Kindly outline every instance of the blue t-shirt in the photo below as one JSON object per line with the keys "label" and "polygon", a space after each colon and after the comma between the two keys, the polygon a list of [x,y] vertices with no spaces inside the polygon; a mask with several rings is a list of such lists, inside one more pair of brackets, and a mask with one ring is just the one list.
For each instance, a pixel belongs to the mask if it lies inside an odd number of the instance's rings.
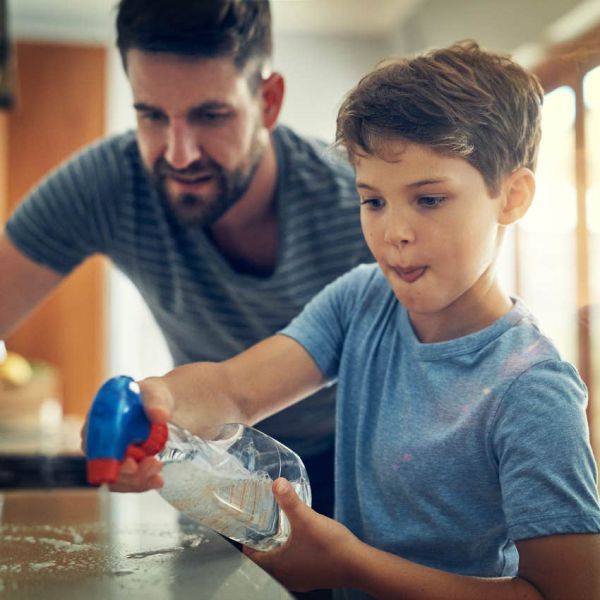
{"label": "blue t-shirt", "polygon": [[574,367],[561,359],[552,342],[541,333],[534,319],[519,299],[510,312],[484,330],[453,340],[425,345],[415,336],[406,309],[398,302],[377,265],[361,265],[325,288],[283,332],[305,347],[327,379],[338,382],[336,457],[336,517],[366,543],[424,565],[460,574],[483,576],[512,576],[518,572],[518,556],[514,540],[562,533],[600,532],[600,506],[598,500],[596,467],[590,446],[585,410],[588,394]]}

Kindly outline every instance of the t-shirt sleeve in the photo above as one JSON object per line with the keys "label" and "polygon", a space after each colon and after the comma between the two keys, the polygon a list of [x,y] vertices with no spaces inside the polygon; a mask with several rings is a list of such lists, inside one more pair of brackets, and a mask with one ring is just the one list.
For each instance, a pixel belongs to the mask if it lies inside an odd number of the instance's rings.
{"label": "t-shirt sleeve", "polygon": [[514,381],[499,407],[492,434],[495,459],[498,465],[503,502],[509,537],[514,540],[566,533],[600,532],[600,510],[597,487],[597,471],[589,440],[589,432],[586,417],[587,392],[575,369],[568,363],[557,360],[549,360],[532,367]]}
{"label": "t-shirt sleeve", "polygon": [[104,251],[113,235],[117,216],[120,193],[124,180],[123,166],[116,156],[116,141],[99,142],[81,152],[56,169],[39,184],[30,193],[18,206],[6,224],[6,233],[14,245],[27,257],[62,274],[67,274],[88,256]]}
{"label": "t-shirt sleeve", "polygon": [[309,302],[298,316],[285,328],[279,332],[292,338],[302,345],[309,353],[326,379],[333,382],[337,377],[340,360],[348,328],[355,312],[368,285],[375,267],[371,265],[360,265],[328,285]]}

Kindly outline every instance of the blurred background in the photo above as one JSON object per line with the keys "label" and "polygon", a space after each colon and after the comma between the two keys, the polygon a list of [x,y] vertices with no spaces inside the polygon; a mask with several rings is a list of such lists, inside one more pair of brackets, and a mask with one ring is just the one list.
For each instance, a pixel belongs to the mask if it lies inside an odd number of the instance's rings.
{"label": "blurred background", "polygon": [[[274,27],[275,68],[286,76],[287,94],[281,120],[302,133],[333,141],[336,111],[343,96],[360,77],[385,57],[412,53],[471,37],[489,49],[509,52],[524,65],[538,73],[547,92],[544,111],[543,140],[538,171],[539,185],[532,210],[508,238],[500,268],[507,291],[523,297],[568,360],[577,365],[591,392],[589,415],[597,457],[600,443],[600,131],[600,0],[272,0]],[[11,51],[12,67],[0,77],[0,225],[37,180],[83,145],[102,136],[135,127],[130,94],[114,45],[114,0],[4,0],[5,47],[0,52]],[[44,361],[55,366],[54,394],[66,415],[84,415],[99,384],[110,375],[124,372],[137,378],[166,371],[172,364],[160,334],[136,290],[105,259],[94,257],[7,340],[7,347],[33,361]]]}

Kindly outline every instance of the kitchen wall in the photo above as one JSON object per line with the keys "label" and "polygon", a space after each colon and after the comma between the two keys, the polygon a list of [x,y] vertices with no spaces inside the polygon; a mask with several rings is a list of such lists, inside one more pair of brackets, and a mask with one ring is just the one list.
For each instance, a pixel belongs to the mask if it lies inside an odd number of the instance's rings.
{"label": "kitchen wall", "polygon": [[586,6],[598,5],[598,1],[584,2],[577,0],[426,0],[418,9],[389,39],[391,48],[398,53],[411,52],[430,47],[444,46],[461,39],[473,38],[490,48],[502,51],[513,52],[523,46],[533,42],[542,44],[556,41],[557,28],[569,14],[575,20],[570,24],[571,34],[579,18],[576,13],[582,10],[587,13]]}
{"label": "kitchen wall", "polygon": [[[600,1],[551,0],[422,0],[414,3],[414,9],[405,22],[387,33],[362,37],[357,34],[316,34],[279,29],[275,19],[275,67],[287,76],[287,95],[281,119],[303,133],[332,141],[334,130],[334,118],[341,98],[352,85],[383,57],[417,51],[427,47],[444,45],[455,40],[470,37],[491,48],[515,52],[529,66],[539,58],[545,46],[573,34],[599,16]],[[134,125],[130,94],[116,51],[112,50],[112,17],[107,2],[80,0],[65,2],[54,0],[9,0],[13,36],[26,38],[101,42],[109,47],[108,70],[107,133],[121,131]],[[112,271],[107,292],[109,354],[107,361],[107,373],[126,372],[138,377],[163,371],[169,367],[170,361],[160,335],[137,293],[116,271]],[[504,270],[510,288],[510,243]],[[285,8],[284,0],[275,0],[279,11]],[[86,9],[93,5],[93,19],[86,15]],[[57,6],[69,6],[67,11],[59,14]],[[301,0],[306,4],[322,2],[326,0]],[[377,0],[373,0],[372,7],[377,10]]]}
{"label": "kitchen wall", "polygon": [[[0,154],[0,168],[4,180],[0,204],[7,215],[44,175],[80,148],[102,136],[106,128],[104,120],[106,87],[103,75],[106,52],[104,46],[95,46],[36,41],[30,42],[20,41],[14,48],[14,54],[19,70],[15,109],[4,116],[0,144],[5,149]],[[52,392],[62,400],[65,413],[84,413],[90,399],[104,378],[106,349],[106,311],[102,296],[105,285],[105,261],[95,256],[62,284],[27,320],[8,336],[6,341],[8,349],[32,359],[48,362],[58,368],[60,382]]]}

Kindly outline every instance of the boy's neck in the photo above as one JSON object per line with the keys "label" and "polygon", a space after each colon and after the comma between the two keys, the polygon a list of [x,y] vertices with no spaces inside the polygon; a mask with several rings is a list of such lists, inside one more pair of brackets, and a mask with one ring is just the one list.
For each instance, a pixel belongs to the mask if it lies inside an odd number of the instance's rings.
{"label": "boy's neck", "polygon": [[491,325],[510,311],[513,306],[512,300],[503,290],[494,275],[491,281],[486,281],[485,274],[475,285],[453,303],[442,311],[438,313],[408,313],[416,335],[422,343],[433,343],[447,341],[459,338],[481,330]]}

